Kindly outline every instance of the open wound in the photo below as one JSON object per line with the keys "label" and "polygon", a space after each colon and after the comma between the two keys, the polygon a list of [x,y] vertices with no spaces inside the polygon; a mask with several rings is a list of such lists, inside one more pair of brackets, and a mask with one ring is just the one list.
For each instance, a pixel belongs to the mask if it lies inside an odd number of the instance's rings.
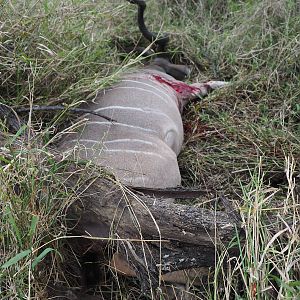
{"label": "open wound", "polygon": [[201,91],[199,88],[191,86],[183,82],[177,81],[171,81],[164,78],[158,75],[152,75],[153,78],[160,83],[167,85],[177,92],[178,93],[182,95],[195,94],[199,93]]}

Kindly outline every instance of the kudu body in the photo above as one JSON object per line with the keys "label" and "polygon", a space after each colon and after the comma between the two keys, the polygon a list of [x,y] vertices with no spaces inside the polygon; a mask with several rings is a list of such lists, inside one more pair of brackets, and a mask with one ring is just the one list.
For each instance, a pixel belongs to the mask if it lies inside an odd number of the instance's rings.
{"label": "kudu body", "polygon": [[109,121],[97,115],[89,114],[83,115],[87,122],[79,128],[78,132],[65,137],[60,149],[83,159],[90,160],[97,165],[103,166],[113,173],[121,182],[127,185],[136,187],[161,188],[175,187],[181,184],[181,178],[177,161],[177,156],[181,149],[183,141],[183,126],[181,116],[182,109],[187,101],[199,95],[205,95],[209,90],[223,85],[223,82],[209,82],[202,84],[188,85],[165,73],[165,59],[156,59],[153,64],[143,69],[125,74],[118,84],[104,91],[91,103],[87,104],[87,108],[115,121]]}

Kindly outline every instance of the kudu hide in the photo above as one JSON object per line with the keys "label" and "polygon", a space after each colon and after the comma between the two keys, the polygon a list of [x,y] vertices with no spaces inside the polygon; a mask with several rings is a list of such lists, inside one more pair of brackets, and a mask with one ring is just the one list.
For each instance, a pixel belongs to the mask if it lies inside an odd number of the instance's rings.
{"label": "kudu hide", "polygon": [[206,95],[209,90],[223,86],[224,82],[214,81],[189,85],[175,79],[166,73],[166,67],[175,69],[183,66],[172,65],[162,58],[158,58],[150,65],[137,71],[126,73],[118,84],[101,92],[92,103],[87,103],[86,108],[114,120],[110,121],[97,115],[87,114],[82,117],[86,119],[85,124],[80,127],[77,132],[68,134],[59,146],[62,151],[81,159],[90,160],[97,165],[103,166],[113,173],[123,184],[136,187],[159,188],[177,187],[182,182],[177,161],[177,156],[181,149],[183,141],[183,127],[181,113],[184,105],[192,98]]}

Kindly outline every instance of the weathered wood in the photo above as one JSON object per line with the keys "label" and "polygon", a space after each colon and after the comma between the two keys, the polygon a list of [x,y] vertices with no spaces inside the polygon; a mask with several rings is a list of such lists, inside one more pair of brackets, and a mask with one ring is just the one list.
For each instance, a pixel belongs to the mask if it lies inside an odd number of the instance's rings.
{"label": "weathered wood", "polygon": [[[128,189],[103,178],[98,178],[84,184],[85,189],[76,191],[80,196],[80,200],[73,203],[68,212],[68,216],[77,222],[73,234],[89,237],[91,241],[90,249],[96,251],[106,244],[109,236],[115,245],[128,259],[140,280],[144,290],[158,284],[159,275],[171,271],[202,267],[213,267],[216,263],[218,246],[222,244],[228,245],[240,229],[240,223],[231,215],[221,211],[214,211],[207,209],[185,205],[171,203],[165,200],[142,195],[137,195]],[[74,177],[68,178],[74,188]],[[237,249],[232,249],[233,253]]]}

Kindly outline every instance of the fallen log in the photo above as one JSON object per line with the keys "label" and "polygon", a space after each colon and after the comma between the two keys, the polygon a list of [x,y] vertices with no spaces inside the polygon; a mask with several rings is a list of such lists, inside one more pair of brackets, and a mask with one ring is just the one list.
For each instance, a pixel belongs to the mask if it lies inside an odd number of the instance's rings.
{"label": "fallen log", "polygon": [[[128,260],[130,265],[141,282],[142,290],[146,291],[151,287],[157,287],[162,274],[174,271],[216,266],[218,258],[217,252],[221,245],[228,245],[241,230],[239,221],[235,218],[230,213],[186,205],[173,203],[163,198],[156,198],[134,192],[130,189],[104,178],[93,178],[80,185],[76,193],[81,201],[75,201],[68,210],[68,218],[74,221],[69,223],[69,227],[73,227],[73,234],[82,236],[89,241],[89,251],[100,251],[109,240]],[[68,180],[72,187],[76,186],[79,179],[77,173],[72,171],[75,175],[71,175]],[[237,249],[231,247],[229,251],[232,255],[236,254]]]}

